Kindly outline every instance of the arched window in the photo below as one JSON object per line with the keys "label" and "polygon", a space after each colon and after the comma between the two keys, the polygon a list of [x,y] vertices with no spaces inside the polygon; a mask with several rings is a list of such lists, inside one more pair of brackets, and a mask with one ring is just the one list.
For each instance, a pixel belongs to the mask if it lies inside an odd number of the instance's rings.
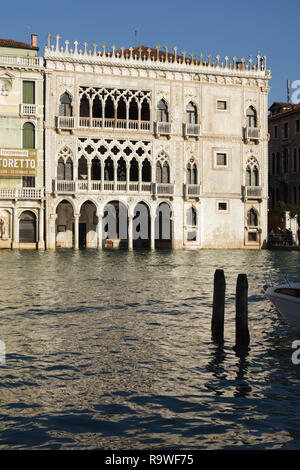
{"label": "arched window", "polygon": [[150,121],[150,106],[147,100],[145,98],[142,102],[141,111],[141,120],[144,121]]}
{"label": "arched window", "polygon": [[158,122],[168,122],[169,118],[168,113],[168,107],[165,101],[164,100],[160,100],[157,107],[157,118]]}
{"label": "arched window", "polygon": [[247,225],[250,227],[257,227],[258,225],[258,219],[257,212],[252,208],[248,211],[247,216]]}
{"label": "arched window", "polygon": [[136,98],[132,98],[131,102],[130,100],[129,111],[129,120],[138,120],[138,108],[137,103],[135,99]]}
{"label": "arched window", "polygon": [[187,225],[196,226],[197,224],[197,213],[194,207],[191,207],[187,210],[186,215],[186,223]]}
{"label": "arched window", "polygon": [[[92,114],[93,117],[96,118],[102,118],[102,103],[98,95],[96,95],[93,101]],[[86,117],[88,117],[87,115]]]}
{"label": "arched window", "polygon": [[130,181],[134,182],[137,181],[138,181],[139,173],[138,167],[138,163],[136,159],[137,158],[132,158],[130,162]]}
{"label": "arched window", "polygon": [[257,127],[257,114],[255,109],[253,106],[249,106],[247,110],[246,115],[247,126],[250,127]]}
{"label": "arched window", "polygon": [[121,119],[126,120],[126,105],[125,101],[123,97],[120,97],[120,98],[117,105],[117,119]]}
{"label": "arched window", "polygon": [[197,165],[194,163],[190,163],[190,161],[187,165],[187,184],[197,184],[198,178]]}
{"label": "arched window", "polygon": [[65,180],[73,180],[73,163],[71,159],[72,158],[68,158],[65,164]]}
{"label": "arched window", "polygon": [[36,241],[36,217],[34,213],[30,211],[23,211],[20,217],[19,226],[19,241],[25,243],[35,243]]}
{"label": "arched window", "polygon": [[78,179],[82,180],[83,179],[87,179],[88,172],[87,165],[87,161],[85,157],[84,156],[80,156],[82,157],[78,160]]}
{"label": "arched window", "polygon": [[60,180],[64,180],[65,178],[65,165],[64,160],[61,156],[58,161],[57,170],[57,179]]}
{"label": "arched window", "polygon": [[191,102],[189,102],[186,109],[186,123],[189,124],[196,124],[197,122],[197,109],[195,105]]}
{"label": "arched window", "polygon": [[156,164],[156,181],[157,183],[161,183],[162,181],[162,167],[160,162],[158,161]]}
{"label": "arched window", "polygon": [[117,180],[120,181],[126,181],[126,163],[123,157],[122,157],[118,160],[117,171]]}
{"label": "arched window", "polygon": [[113,181],[114,179],[114,164],[112,159],[110,158],[112,157],[108,157],[105,161],[104,174],[104,179],[107,181]]}
{"label": "arched window", "polygon": [[92,159],[91,174],[91,179],[94,180],[100,180],[101,178],[101,163],[99,159],[100,158],[95,157]]}
{"label": "arched window", "polygon": [[90,105],[88,97],[85,94],[81,96],[80,103],[80,107],[79,114],[80,112],[80,117],[89,117],[90,113],[89,112]]}
{"label": "arched window", "polygon": [[25,122],[23,126],[23,148],[26,149],[34,149],[35,147],[35,128],[33,124],[29,122]]}
{"label": "arched window", "polygon": [[105,118],[109,119],[113,119],[114,117],[114,104],[112,99],[111,96],[108,96],[105,102]]}
{"label": "arched window", "polygon": [[142,168],[142,181],[147,182],[151,182],[151,165],[148,159],[147,158],[143,161]]}
{"label": "arched window", "polygon": [[166,161],[163,163],[162,170],[162,183],[169,183],[170,181],[170,171],[168,163]]}
{"label": "arched window", "polygon": [[259,172],[257,164],[250,161],[247,166],[246,169],[246,186],[258,186],[259,184]]}
{"label": "arched window", "polygon": [[72,101],[70,95],[66,92],[62,94],[60,98],[59,111],[59,116],[72,116]]}

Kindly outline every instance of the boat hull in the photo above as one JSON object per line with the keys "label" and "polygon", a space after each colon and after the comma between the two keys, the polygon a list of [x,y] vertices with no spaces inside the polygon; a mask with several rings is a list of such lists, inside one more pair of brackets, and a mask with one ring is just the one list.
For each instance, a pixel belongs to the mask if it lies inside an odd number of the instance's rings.
{"label": "boat hull", "polygon": [[300,284],[293,284],[288,286],[287,285],[273,286],[266,289],[265,294],[270,301],[278,310],[284,319],[292,326],[300,329],[300,297],[294,297],[291,295],[286,295],[282,293],[275,292],[282,289],[300,289]]}

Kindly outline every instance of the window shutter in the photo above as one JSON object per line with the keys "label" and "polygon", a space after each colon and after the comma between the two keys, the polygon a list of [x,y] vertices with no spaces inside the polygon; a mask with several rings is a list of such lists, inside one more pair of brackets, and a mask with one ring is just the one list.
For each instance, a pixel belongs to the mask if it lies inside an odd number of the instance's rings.
{"label": "window shutter", "polygon": [[35,104],[35,82],[29,81],[23,81],[23,104]]}
{"label": "window shutter", "polygon": [[23,148],[28,149],[34,149],[35,147],[35,129],[33,125],[33,124],[27,122],[27,123],[24,124],[23,129]]}

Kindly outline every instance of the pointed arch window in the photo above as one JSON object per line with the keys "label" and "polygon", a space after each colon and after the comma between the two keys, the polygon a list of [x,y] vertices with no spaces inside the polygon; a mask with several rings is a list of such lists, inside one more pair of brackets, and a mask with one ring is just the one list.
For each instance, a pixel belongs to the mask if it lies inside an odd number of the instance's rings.
{"label": "pointed arch window", "polygon": [[256,211],[252,208],[248,211],[247,216],[247,225],[250,227],[257,227],[258,225],[258,216]]}
{"label": "pointed arch window", "polygon": [[246,168],[246,175],[245,182],[246,186],[259,186],[259,170],[257,161],[253,158],[252,158],[248,160]]}
{"label": "pointed arch window", "polygon": [[72,116],[72,101],[70,95],[66,92],[62,94],[60,98],[59,109],[59,116],[65,116],[69,117]]}
{"label": "pointed arch window", "polygon": [[194,207],[190,207],[187,211],[186,216],[186,224],[192,226],[196,226],[197,224],[197,213]]}
{"label": "pointed arch window", "polygon": [[186,123],[189,124],[196,124],[197,122],[197,107],[191,102],[189,102],[186,108]]}
{"label": "pointed arch window", "polygon": [[187,174],[187,184],[197,184],[198,182],[198,178],[197,165],[194,163],[190,163],[190,161],[187,165],[187,170],[186,168]]}
{"label": "pointed arch window", "polygon": [[80,103],[80,109],[79,111],[80,117],[89,117],[90,113],[89,108],[90,110],[90,105],[88,97],[85,94],[81,96]]}
{"label": "pointed arch window", "polygon": [[132,158],[130,162],[130,181],[134,182],[137,181],[138,181],[139,176],[138,163],[136,159],[137,158]]}
{"label": "pointed arch window", "polygon": [[257,113],[254,107],[253,106],[249,106],[246,112],[246,118],[247,126],[252,128],[257,127]]}
{"label": "pointed arch window", "polygon": [[168,122],[169,120],[168,106],[164,100],[160,100],[157,107],[157,118],[158,122]]}
{"label": "pointed arch window", "polygon": [[142,166],[142,181],[145,182],[151,182],[151,165],[148,159],[147,158],[143,161]]}
{"label": "pointed arch window", "polygon": [[110,158],[112,157],[108,157],[105,161],[104,174],[104,179],[107,181],[113,181],[114,179],[114,164],[112,159]]}

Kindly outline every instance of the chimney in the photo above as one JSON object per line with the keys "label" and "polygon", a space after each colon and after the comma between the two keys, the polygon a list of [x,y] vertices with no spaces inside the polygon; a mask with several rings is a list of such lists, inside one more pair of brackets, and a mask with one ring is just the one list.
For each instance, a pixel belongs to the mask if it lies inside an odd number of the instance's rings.
{"label": "chimney", "polygon": [[37,48],[37,34],[31,34],[31,47],[36,48]]}

